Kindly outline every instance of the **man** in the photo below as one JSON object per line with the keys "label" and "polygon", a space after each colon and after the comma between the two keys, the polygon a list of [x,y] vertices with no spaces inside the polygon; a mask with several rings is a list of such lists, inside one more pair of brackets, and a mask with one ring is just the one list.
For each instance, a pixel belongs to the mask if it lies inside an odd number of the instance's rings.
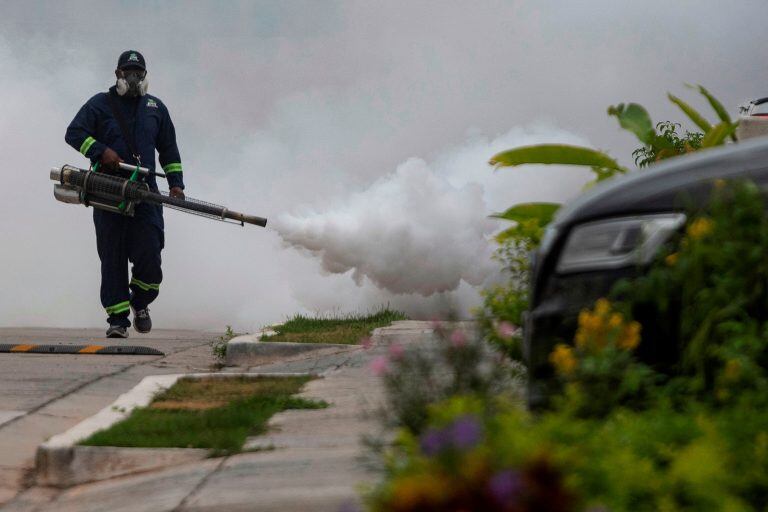
{"label": "man", "polygon": [[[147,94],[147,73],[145,59],[138,51],[128,50],[120,55],[115,72],[116,83],[108,92],[95,94],[79,111],[68,127],[65,137],[66,142],[89,159],[93,167],[105,172],[118,172],[118,164],[123,162],[148,168],[152,174],[155,167],[155,150],[166,174],[171,196],[184,198],[182,165],[176,142],[175,130],[167,109],[159,99]],[[133,311],[133,327],[140,333],[150,332],[152,326],[148,305],[157,297],[162,279],[161,262],[161,251],[164,246],[162,206],[142,203],[135,208],[135,216],[131,217],[98,209],[93,210],[98,252],[101,262],[101,302],[107,313],[109,326],[105,335],[111,338],[128,338],[129,310]],[[155,176],[151,175],[145,179],[151,190],[157,191]],[[129,281],[128,262],[133,264]]]}

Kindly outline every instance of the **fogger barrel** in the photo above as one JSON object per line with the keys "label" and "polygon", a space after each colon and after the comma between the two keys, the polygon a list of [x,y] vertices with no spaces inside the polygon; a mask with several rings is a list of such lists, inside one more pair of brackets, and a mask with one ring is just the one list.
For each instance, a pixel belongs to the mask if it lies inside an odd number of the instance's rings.
{"label": "fogger barrel", "polygon": [[[50,179],[59,183],[54,186],[54,195],[57,200],[73,204],[80,204],[127,215],[133,215],[135,205],[145,201],[165,205],[171,208],[217,220],[229,220],[242,224],[246,223],[265,227],[267,222],[266,218],[248,215],[234,211],[222,206],[190,198],[181,199],[150,190],[146,183],[104,173],[81,169],[67,164],[59,168],[51,168]],[[150,174],[146,168],[139,168],[139,174]],[[126,166],[132,172],[136,167]]]}

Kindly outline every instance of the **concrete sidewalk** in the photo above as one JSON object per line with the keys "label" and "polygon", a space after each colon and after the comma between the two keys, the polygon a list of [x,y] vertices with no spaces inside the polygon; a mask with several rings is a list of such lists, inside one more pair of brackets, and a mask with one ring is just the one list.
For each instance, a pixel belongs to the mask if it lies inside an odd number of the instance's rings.
{"label": "concrete sidewalk", "polygon": [[[153,374],[208,371],[213,361],[209,344],[218,334],[197,331],[157,330],[148,335],[130,335],[129,344],[150,346],[165,352],[165,356],[22,354],[7,353],[0,354],[0,438],[0,505],[12,499],[21,490],[29,485],[37,446],[51,436],[63,432],[109,404],[120,394],[132,388],[145,376]],[[0,329],[0,343],[57,344],[55,343],[113,345],[115,340],[105,341],[102,330],[56,329],[5,329]]]}
{"label": "concrete sidewalk", "polygon": [[[28,489],[5,507],[3,511],[218,511],[338,511],[340,507],[359,503],[358,486],[375,478],[366,468],[364,457],[366,452],[360,441],[363,435],[377,433],[378,424],[372,414],[381,402],[382,390],[379,381],[368,371],[368,363],[374,357],[386,352],[388,343],[396,340],[402,343],[423,343],[432,339],[430,323],[407,321],[377,331],[372,348],[353,347],[333,354],[305,354],[289,360],[264,362],[248,369],[260,372],[312,372],[322,374],[323,378],[312,381],[306,386],[302,396],[325,400],[332,405],[326,409],[287,411],[273,417],[268,434],[248,439],[248,446],[272,449],[246,453],[78,486],[64,490],[36,487]],[[243,371],[243,368],[229,368],[224,371]]]}

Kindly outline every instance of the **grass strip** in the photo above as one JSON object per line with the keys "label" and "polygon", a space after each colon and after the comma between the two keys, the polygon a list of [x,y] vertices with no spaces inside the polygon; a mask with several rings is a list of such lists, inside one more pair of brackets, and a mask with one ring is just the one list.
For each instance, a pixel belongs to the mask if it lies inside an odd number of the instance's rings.
{"label": "grass strip", "polygon": [[310,317],[298,314],[291,318],[283,324],[272,328],[277,334],[270,336],[262,336],[261,341],[276,342],[321,343],[354,344],[359,343],[361,339],[369,334],[373,329],[386,326],[395,321],[409,319],[404,313],[387,308],[383,308],[373,314],[348,314],[340,316],[320,316]]}
{"label": "grass strip", "polygon": [[169,389],[156,397],[148,407],[134,410],[129,417],[107,429],[94,434],[79,444],[94,446],[203,448],[213,450],[215,455],[240,452],[247,436],[265,433],[268,420],[274,414],[287,409],[314,409],[326,407],[326,402],[303,399],[294,396],[310,378],[306,377],[240,377],[228,379],[182,379]]}

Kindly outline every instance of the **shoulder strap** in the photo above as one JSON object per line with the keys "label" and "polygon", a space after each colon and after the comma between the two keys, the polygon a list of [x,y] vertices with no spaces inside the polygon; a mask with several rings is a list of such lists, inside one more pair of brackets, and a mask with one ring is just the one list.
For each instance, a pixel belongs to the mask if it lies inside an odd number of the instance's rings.
{"label": "shoulder strap", "polygon": [[115,97],[112,92],[108,92],[107,95],[109,104],[112,111],[113,115],[117,122],[130,151],[135,158],[139,161],[139,154],[136,150],[135,140],[132,133],[129,132],[125,119]]}

